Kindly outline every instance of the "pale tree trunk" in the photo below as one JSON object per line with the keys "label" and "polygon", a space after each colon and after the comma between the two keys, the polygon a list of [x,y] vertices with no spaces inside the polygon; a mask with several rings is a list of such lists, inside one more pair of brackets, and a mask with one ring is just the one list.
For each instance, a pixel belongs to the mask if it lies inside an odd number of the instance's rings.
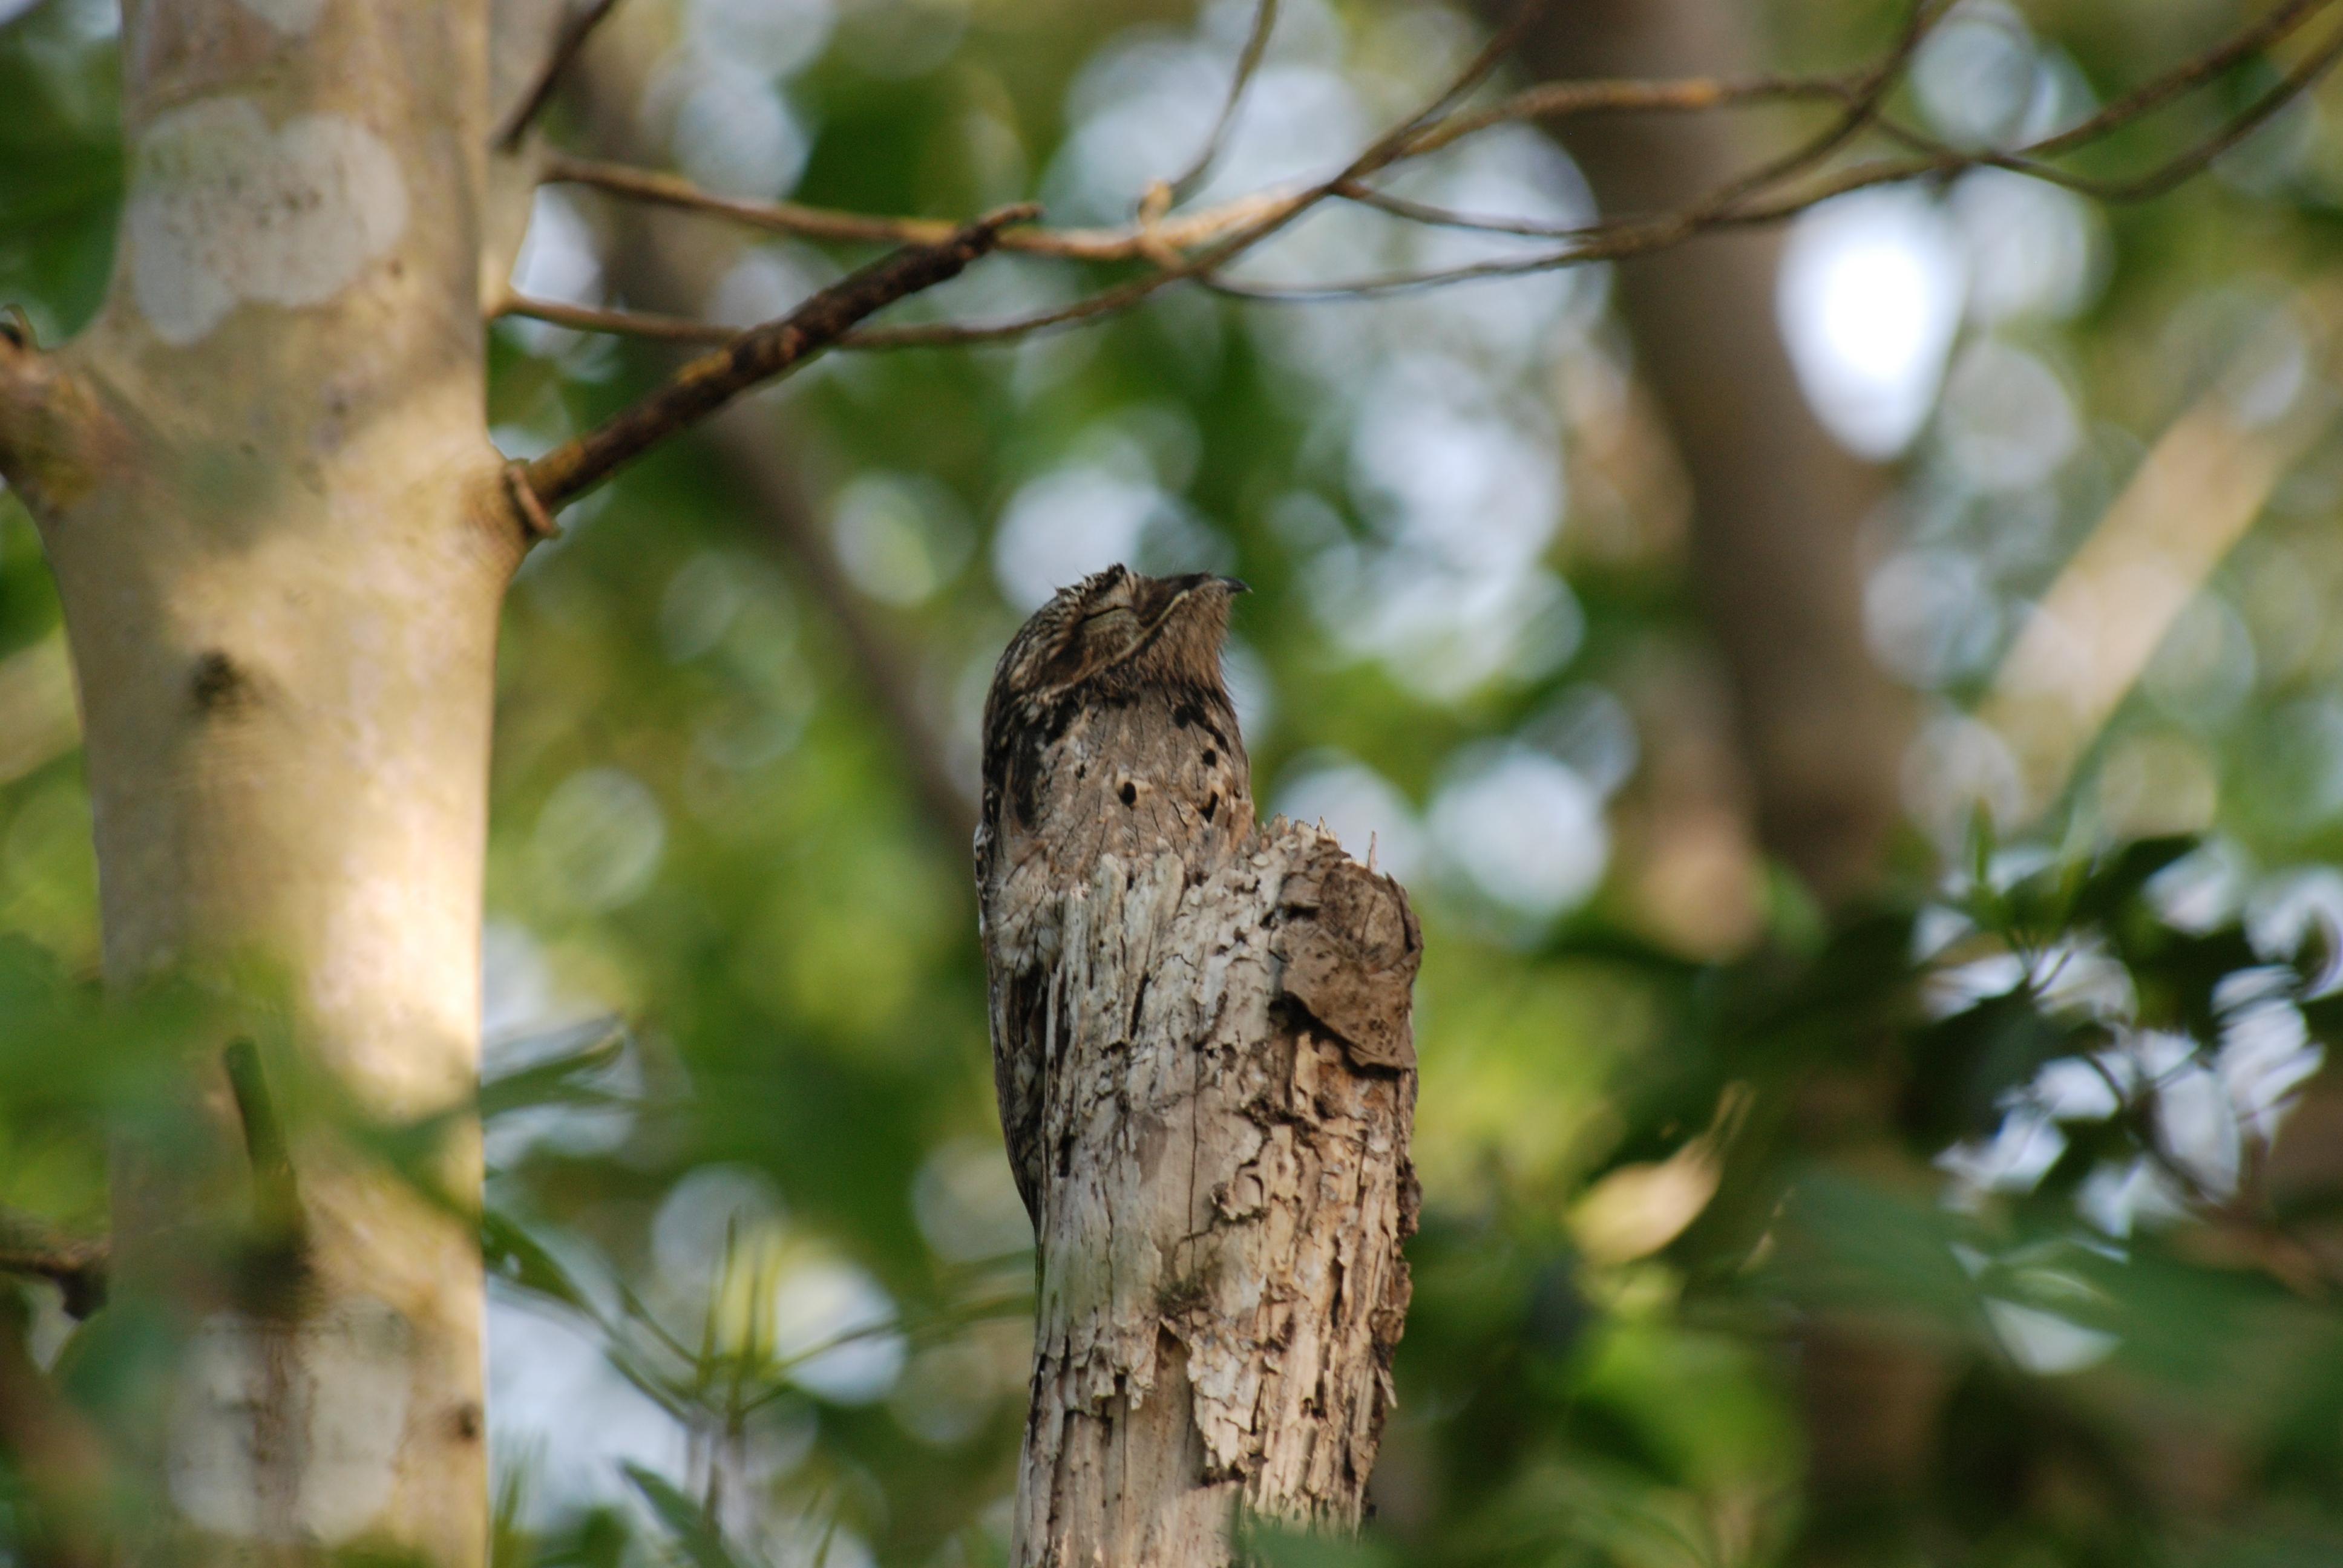
{"label": "pale tree trunk", "polygon": [[[397,1122],[465,1106],[475,1082],[486,791],[497,608],[522,545],[485,431],[480,294],[488,147],[487,0],[150,0],[126,7],[123,37],[129,186],[112,290],[96,324],[55,352],[0,339],[0,465],[38,521],[64,605],[85,722],[109,980],[126,988],[169,971],[195,976],[218,994],[274,997],[273,1026],[227,1020],[184,1047],[206,1137],[196,1150],[118,1137],[115,1172],[116,1303],[109,1317],[166,1302],[181,1329],[150,1482],[166,1500],[144,1554],[206,1560],[365,1542],[458,1568],[484,1560],[487,1520],[479,1253],[467,1222],[306,1121],[290,1122],[290,1162],[273,1172],[266,1082],[327,1082],[364,1117]],[[463,1130],[435,1163],[458,1206],[478,1202],[478,1138]],[[264,1254],[223,1244],[256,1201],[278,1230]],[[242,1028],[265,1040],[232,1095],[221,1052]]]}
{"label": "pale tree trunk", "polygon": [[1042,1143],[1060,1154],[1044,1184],[1038,1239],[1040,1294],[1031,1404],[1021,1466],[1013,1559],[1022,1568],[1196,1568],[1232,1561],[1232,1523],[1243,1514],[1345,1533],[1358,1524],[1392,1391],[1389,1368],[1410,1297],[1402,1242],[1414,1229],[1419,1197],[1408,1154],[1415,1085],[1409,1004],[1421,938],[1398,885],[1351,862],[1330,838],[1280,819],[1209,880],[1189,886],[1176,857],[1131,867],[1108,856],[1089,885],[1068,895],[1061,958],[1049,978],[1053,1038]]}
{"label": "pale tree trunk", "polygon": [[[103,1479],[47,1461],[19,1390],[0,1431],[72,1557],[116,1513],[131,1561],[307,1560],[343,1546],[458,1568],[483,1563],[488,1544],[478,1128],[468,1113],[477,1080],[480,910],[497,611],[514,568],[558,508],[644,451],[835,342],[870,313],[954,276],[1028,213],[1006,208],[934,243],[907,246],[689,367],[637,406],[530,465],[506,464],[486,438],[483,286],[500,297],[536,175],[519,131],[490,136],[488,0],[186,0],[125,13],[125,131],[131,166],[115,276],[100,317],[72,345],[46,350],[15,317],[0,323],[0,470],[35,517],[65,610],[94,811],[108,980],[126,991],[171,978],[206,1000],[170,1043],[186,1070],[182,1125],[147,1115],[120,1130],[113,1163],[115,1300],[88,1353],[146,1371],[119,1422]],[[394,1170],[382,1140],[350,1131],[436,1126],[437,1145]]]}

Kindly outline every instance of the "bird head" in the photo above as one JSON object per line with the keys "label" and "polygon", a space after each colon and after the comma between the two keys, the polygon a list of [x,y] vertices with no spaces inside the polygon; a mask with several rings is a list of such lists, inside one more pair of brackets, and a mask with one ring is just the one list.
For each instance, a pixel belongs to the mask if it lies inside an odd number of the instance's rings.
{"label": "bird head", "polygon": [[1110,672],[1131,682],[1190,685],[1214,691],[1221,688],[1220,657],[1227,631],[1231,599],[1247,587],[1236,578],[1203,573],[1154,578],[1115,565],[1061,591],[1031,619],[1011,646],[1001,672],[1017,689],[1031,692],[1061,690]]}

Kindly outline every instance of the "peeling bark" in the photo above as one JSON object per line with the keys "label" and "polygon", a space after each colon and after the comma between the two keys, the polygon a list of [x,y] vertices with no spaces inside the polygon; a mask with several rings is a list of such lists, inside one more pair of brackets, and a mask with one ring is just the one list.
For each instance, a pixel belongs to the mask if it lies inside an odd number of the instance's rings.
{"label": "peeling bark", "polygon": [[1231,1524],[1240,1512],[1345,1533],[1357,1525],[1393,1391],[1388,1372],[1411,1294],[1402,1243],[1415,1229],[1419,1196],[1408,1151],[1416,1085],[1409,1004],[1422,940],[1400,887],[1351,862],[1330,837],[1279,819],[1208,880],[1188,886],[1176,856],[1131,867],[1111,856],[1064,902],[1061,958],[1050,973],[1052,1041],[1044,1142],[1054,1153],[1038,1236],[1041,1289],[1031,1405],[1021,1469],[1014,1560],[1021,1565],[1204,1565],[1231,1562]]}

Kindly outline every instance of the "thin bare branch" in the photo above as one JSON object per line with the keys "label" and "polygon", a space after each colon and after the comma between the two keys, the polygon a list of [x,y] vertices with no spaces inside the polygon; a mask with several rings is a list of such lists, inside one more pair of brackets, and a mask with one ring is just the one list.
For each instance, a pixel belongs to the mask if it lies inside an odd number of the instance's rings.
{"label": "thin bare branch", "polygon": [[660,314],[586,307],[517,295],[508,295],[494,314],[536,320],[575,330],[639,337],[656,340],[711,345],[729,343],[739,335],[739,328]]}
{"label": "thin bare branch", "polygon": [[657,443],[699,422],[739,394],[836,345],[859,321],[891,303],[946,281],[996,246],[1004,226],[1029,219],[1038,209],[1023,205],[990,214],[960,229],[943,244],[911,246],[890,254],[809,298],[788,317],[741,334],[726,347],[686,365],[666,386],[609,420],[533,461],[527,471],[527,483],[548,508],[558,508],[590,488]]}
{"label": "thin bare branch", "polygon": [[517,150],[530,126],[536,121],[594,30],[614,7],[618,0],[592,0],[585,10],[568,16],[538,77],[491,139],[498,151],[509,154]]}
{"label": "thin bare branch", "polygon": [[942,323],[862,329],[847,335],[840,346],[862,349],[955,347],[1011,340],[1110,316],[1136,306],[1165,287],[1190,276],[1193,268],[1183,266],[1159,271],[1050,310],[993,323]]}
{"label": "thin bare branch", "polygon": [[2254,54],[2271,45],[2334,4],[2334,0],[2288,0],[2258,22],[2223,45],[2197,56],[2103,107],[2100,111],[2066,130],[2034,145],[2029,150],[2035,157],[2054,157],[2095,140],[2207,82]]}
{"label": "thin bare branch", "polygon": [[548,154],[540,178],[546,183],[578,183],[637,200],[729,218],[753,227],[826,242],[897,245],[934,245],[950,237],[956,226],[945,220],[868,216],[781,202],[755,202],[722,196],[705,190],[681,176],[625,165],[583,159],[556,151]]}
{"label": "thin bare branch", "polygon": [[1410,147],[1416,136],[1453,111],[1458,105],[1499,69],[1535,28],[1551,5],[1551,0],[1523,0],[1511,21],[1494,34],[1452,83],[1426,107],[1380,139],[1343,174],[1353,178],[1385,166]]}
{"label": "thin bare branch", "polygon": [[[1162,186],[1134,225],[1116,229],[1016,228],[998,236],[1000,249],[1091,262],[1152,261],[1155,270],[1060,307],[1003,321],[856,328],[840,333],[834,346],[867,349],[961,346],[1007,340],[1111,316],[1180,281],[1196,281],[1234,297],[1296,302],[1364,298],[1651,254],[1711,230],[1771,224],[1852,189],[2000,166],[2109,201],[2144,200],[2169,190],[2257,131],[2343,56],[2343,35],[2328,42],[2220,131],[2146,175],[2117,182],[2074,173],[2046,162],[2134,122],[2286,36],[2338,0],[2288,0],[2241,33],[2127,95],[2076,126],[2015,151],[1956,149],[1884,116],[1884,105],[1916,52],[1956,0],[1916,0],[1893,49],[1861,71],[1840,76],[1593,81],[1546,85],[1469,113],[1455,106],[1494,70],[1544,8],[1533,0],[1430,105],[1376,140],[1339,173],[1313,186],[1253,195],[1180,216],[1161,213]],[[1609,112],[1693,112],[1754,103],[1805,99],[1841,104],[1830,124],[1793,151],[1746,171],[1671,212],[1618,216],[1578,226],[1463,213],[1396,196],[1369,184],[1371,176],[1503,122]],[[1301,286],[1228,279],[1221,269],[1328,198],[1350,199],[1418,224],[1568,242],[1564,248],[1445,268]],[[554,156],[545,177],[587,184],[616,194],[732,218],[757,226],[826,241],[933,245],[951,231],[940,220],[872,216],[781,203],[746,203],[711,195],[674,176]],[[688,341],[714,340],[719,329],[670,318],[513,299],[502,310],[585,329]],[[1837,152],[1873,131],[1916,153],[1816,174]],[[1261,13],[1248,51],[1266,37]]]}
{"label": "thin bare branch", "polygon": [[1855,139],[1876,118],[1892,89],[1935,26],[1957,0],[1918,0],[1896,46],[1869,70],[1850,92],[1845,110],[1831,126],[1799,147],[1758,166],[1720,188],[1695,206],[1693,213],[1701,217],[1725,213],[1740,201],[1815,167]]}
{"label": "thin bare branch", "polygon": [[1413,136],[1446,114],[1492,75],[1531,32],[1549,5],[1551,0],[1523,0],[1512,21],[1495,34],[1465,68],[1430,105],[1384,134],[1330,178],[1299,192],[1275,210],[1209,246],[1177,266],[1165,264],[1158,284],[1186,276],[1210,280],[1220,267],[1275,234],[1346,185],[1360,182],[1404,157]]}
{"label": "thin bare branch", "polygon": [[[1213,275],[1202,280],[1214,291],[1242,298],[1286,303],[1322,303],[1384,297],[1472,281],[1499,279],[1651,254],[1706,232],[1773,224],[1836,196],[1872,186],[1898,183],[1990,160],[1956,155],[1952,158],[1867,163],[1819,181],[1792,198],[1708,213],[1689,212],[1589,225],[1568,248],[1419,272],[1393,274],[1332,284],[1292,286],[1252,283]],[[1452,226],[1477,227],[1477,221],[1461,213],[1443,219]]]}
{"label": "thin bare branch", "polygon": [[[858,328],[840,336],[833,347],[868,350],[975,346],[1031,336],[1052,327],[1074,325],[1126,309],[1179,278],[1159,272],[1046,312],[994,322],[954,322]],[[495,314],[537,320],[577,330],[659,341],[716,345],[730,343],[740,335],[739,328],[655,313],[576,306],[516,295],[508,297]]]}
{"label": "thin bare branch", "polygon": [[1264,55],[1278,18],[1278,0],[1257,0],[1252,24],[1236,65],[1226,98],[1209,136],[1187,171],[1167,184],[1170,202],[1184,198],[1204,179],[1218,158],[1242,105],[1246,91]]}
{"label": "thin bare branch", "polygon": [[[1266,236],[1332,189],[1333,184],[1380,169],[1408,146],[1408,131],[1423,126],[1497,66],[1517,35],[1534,21],[1546,0],[1531,0],[1521,16],[1495,39],[1436,101],[1382,138],[1330,183],[1288,191],[1263,191],[1191,213],[1108,229],[1020,226],[997,236],[998,249],[1091,262],[1163,260],[1165,255],[1244,236],[1238,249]],[[783,202],[749,202],[709,193],[679,176],[553,152],[546,159],[542,178],[548,183],[578,183],[621,196],[724,217],[765,230],[827,242],[932,246],[950,241],[957,227],[947,220],[862,215]],[[939,337],[921,331],[916,342],[982,341],[988,330]],[[1046,324],[1082,318],[1099,312],[1083,307],[1072,316],[1050,316]],[[884,345],[900,346],[916,339],[890,333]]]}
{"label": "thin bare branch", "polygon": [[[2243,114],[2155,171],[2127,182],[2103,181],[2072,174],[2039,161],[2043,147],[2073,146],[2066,134],[2015,152],[1963,152],[1884,120],[1876,123],[1925,152],[1917,158],[1869,161],[1808,183],[1795,194],[1765,201],[1749,200],[1765,190],[1741,178],[1678,213],[1549,230],[1550,236],[1575,240],[1567,249],[1446,268],[1315,286],[1262,286],[1212,276],[1203,281],[1216,291],[1251,299],[1301,303],[1383,297],[1467,281],[1506,277],[1651,253],[1711,229],[1760,226],[1781,221],[1820,203],[1857,189],[1926,177],[1944,177],[1977,166],[2008,168],[2111,202],[2139,202],[2165,194],[2247,137],[2343,59],[2343,28],[2307,57]],[[1536,234],[1535,226],[1453,213],[1373,192],[1363,197],[1346,188],[1339,193],[1423,222],[1501,233]],[[2127,124],[2168,101],[2168,95],[2142,92],[2128,98],[2121,116],[2098,116],[2103,132]],[[2308,0],[2314,9],[2331,5],[2336,0]]]}
{"label": "thin bare branch", "polygon": [[[2308,55],[2243,113],[2227,121],[2214,135],[2146,174],[2122,180],[2096,177],[2063,169],[2047,161],[2097,140],[2147,116],[2294,31],[2337,0],[2292,0],[2237,37],[2136,89],[2075,126],[2014,151],[1971,153],[1970,161],[2009,170],[2108,202],[2136,201],[2165,194],[2253,134],[2335,65],[2339,40],[2333,38]],[[1875,125],[1888,138],[1941,163],[1962,157],[1961,151],[1909,126],[1883,117]]]}
{"label": "thin bare branch", "polygon": [[[2046,156],[2041,146],[2028,148],[2021,160],[2013,160],[2008,166],[2108,202],[2143,201],[2167,193],[2199,172],[2222,155],[2241,144],[2303,94],[2343,56],[2343,27],[2333,36],[2302,60],[2274,86],[2241,114],[2231,118],[2217,132],[2152,172],[2127,182],[2097,181],[2056,171],[2038,161]],[[2323,6],[2330,0],[2317,0]]]}
{"label": "thin bare branch", "polygon": [[[932,246],[949,240],[958,226],[948,220],[866,216],[794,204],[742,201],[709,193],[681,176],[555,153],[548,157],[543,178],[548,183],[578,183],[630,198],[722,217],[768,231],[832,243]],[[1290,194],[1264,192],[1155,223],[1111,229],[1019,226],[1001,235],[998,247],[1004,251],[1091,262],[1149,260],[1161,248],[1179,250],[1207,242],[1277,210],[1292,199]]]}
{"label": "thin bare branch", "polygon": [[1694,78],[1677,80],[1594,80],[1552,83],[1527,89],[1487,109],[1453,115],[1435,123],[1409,142],[1404,156],[1414,158],[1500,124],[1570,118],[1602,113],[1695,112],[1763,103],[1806,100],[1845,101],[1855,90],[1841,77],[1762,76],[1744,79]]}
{"label": "thin bare branch", "polygon": [[1556,224],[1464,213],[1402,197],[1358,182],[1348,182],[1335,193],[1343,198],[1423,226],[1544,238],[1572,238],[1588,234],[1591,226],[1584,224]]}

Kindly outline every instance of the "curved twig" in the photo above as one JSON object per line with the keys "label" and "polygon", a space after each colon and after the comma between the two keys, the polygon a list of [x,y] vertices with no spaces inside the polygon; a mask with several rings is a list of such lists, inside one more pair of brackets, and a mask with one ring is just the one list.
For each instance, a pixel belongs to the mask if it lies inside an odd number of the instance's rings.
{"label": "curved twig", "polygon": [[517,150],[527,132],[549,102],[553,93],[592,33],[616,5],[618,0],[593,0],[586,10],[568,19],[538,77],[491,139],[493,146],[508,155]]}
{"label": "curved twig", "polygon": [[2170,102],[2279,40],[2332,5],[2335,0],[2287,0],[2262,19],[2227,42],[2120,97],[2077,125],[2036,145],[2030,149],[2036,156],[2051,157],[2080,146]]}
{"label": "curved twig", "polygon": [[[2102,182],[2074,176],[2057,176],[2054,182],[2108,202],[2129,202],[2149,199],[2166,194],[2248,138],[2298,97],[2343,56],[2343,27],[2284,76],[2279,83],[2212,136],[2153,172],[2128,182]],[[2026,149],[2027,164],[2019,170],[2041,177],[2053,177],[2038,172],[2041,148]]]}
{"label": "curved twig", "polygon": [[1257,0],[1253,21],[1235,68],[1222,107],[1206,141],[1187,170],[1167,184],[1172,201],[1184,197],[1205,177],[1223,149],[1228,136],[1242,107],[1247,89],[1261,63],[1277,22],[1278,0]]}
{"label": "curved twig", "polygon": [[[2288,0],[2236,36],[2129,93],[2078,125],[2016,150],[1958,150],[1884,115],[1885,99],[1954,0],[1916,0],[1893,49],[1862,71],[1838,76],[1563,83],[1533,89],[1469,114],[1457,105],[1493,72],[1541,13],[1545,0],[1531,0],[1432,103],[1383,135],[1332,176],[1307,186],[1259,193],[1181,216],[1161,214],[1170,187],[1158,186],[1139,222],[1118,229],[1056,229],[1023,225],[994,236],[1000,249],[1090,262],[1151,261],[1154,269],[1063,306],[1002,321],[846,328],[825,346],[870,349],[963,346],[1004,341],[1101,318],[1133,307],[1172,284],[1192,280],[1229,297],[1296,303],[1373,297],[1646,255],[1712,230],[1772,224],[1849,190],[1999,166],[2108,201],[2142,201],[2167,191],[2253,134],[2343,57],[2343,33],[2326,43],[2218,132],[2145,175],[2118,182],[2075,173],[2048,161],[2143,117],[2290,34],[2338,0]],[[1394,195],[1368,183],[1373,175],[1503,122],[1604,112],[1683,112],[1794,99],[1826,99],[1843,106],[1828,126],[1787,154],[1753,167],[1673,212],[1614,217],[1573,226],[1463,213]],[[1331,197],[1354,201],[1423,225],[1567,242],[1562,248],[1424,271],[1297,286],[1230,279],[1223,268]],[[872,216],[781,203],[748,203],[715,196],[672,176],[553,155],[544,177],[588,184],[615,194],[727,216],[759,227],[819,240],[933,246],[954,232],[940,220]],[[499,310],[574,327],[683,341],[730,341],[721,328],[670,318],[512,297]],[[1868,161],[1823,176],[1813,171],[1868,130],[1900,144],[1916,156]],[[1273,6],[1262,7],[1246,49],[1255,67]],[[1242,60],[1232,103],[1252,72]]]}
{"label": "curved twig", "polygon": [[[947,241],[958,226],[949,220],[867,216],[784,202],[751,202],[716,195],[679,176],[553,153],[548,156],[542,176],[545,183],[578,183],[628,198],[724,217],[756,228],[820,241],[853,244],[929,245]],[[1151,259],[1151,245],[1180,249],[1210,241],[1278,207],[1291,197],[1272,190],[1154,223],[1115,228],[1052,228],[1023,224],[1001,235],[998,247],[1003,251],[1098,263]]]}
{"label": "curved twig", "polygon": [[588,307],[511,294],[498,307],[493,317],[514,317],[539,321],[570,329],[666,341],[712,345],[729,343],[740,334],[737,327],[661,314]]}
{"label": "curved twig", "polygon": [[1743,79],[1694,78],[1668,81],[1622,79],[1552,83],[1527,89],[1487,109],[1449,116],[1411,140],[1404,152],[1409,158],[1420,156],[1503,123],[1569,118],[1604,113],[1694,112],[1765,103],[1814,99],[1845,101],[1856,90],[1841,77],[1766,76]]}

